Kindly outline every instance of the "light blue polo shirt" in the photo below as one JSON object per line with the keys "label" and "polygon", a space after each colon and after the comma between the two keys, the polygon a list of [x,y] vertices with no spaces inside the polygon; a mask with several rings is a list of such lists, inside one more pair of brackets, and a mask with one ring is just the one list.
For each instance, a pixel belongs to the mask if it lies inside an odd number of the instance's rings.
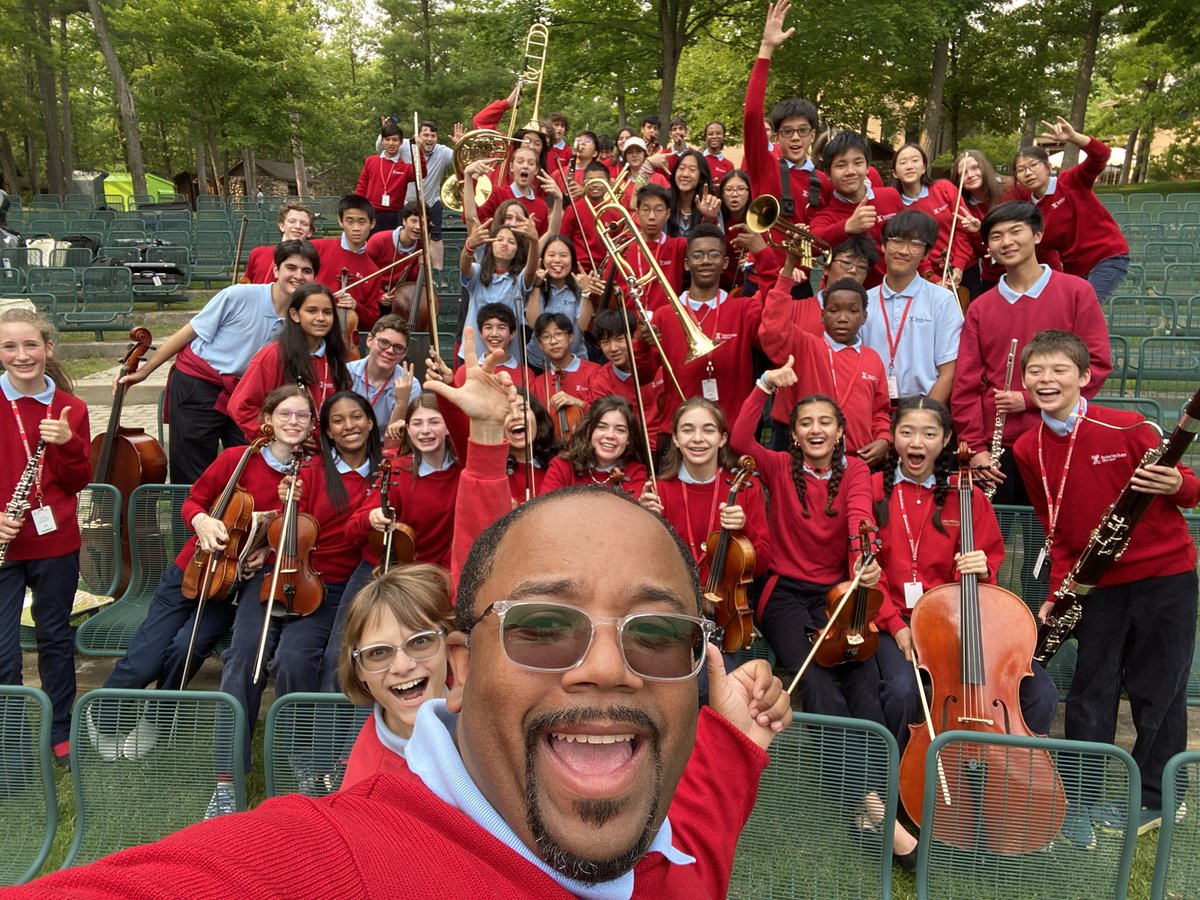
{"label": "light blue polo shirt", "polygon": [[[520,357],[521,320],[524,315],[525,302],[530,286],[526,283],[523,271],[494,274],[490,285],[484,285],[480,279],[481,265],[477,262],[472,264],[472,277],[461,279],[469,297],[465,323],[478,333],[477,317],[479,309],[490,303],[500,303],[512,310],[517,320],[517,329],[510,343],[509,354],[513,357]],[[476,340],[480,360],[486,353],[482,341]],[[458,358],[465,359],[463,351],[460,346]]]}
{"label": "light blue polo shirt", "polygon": [[[368,400],[372,405],[380,429],[387,428],[395,409],[395,394],[393,387],[395,376],[384,386],[379,385],[371,386],[367,379],[367,356],[347,363],[347,367],[352,379],[351,389]],[[422,394],[422,388],[419,382],[414,378],[408,402],[410,404]]]}
{"label": "light blue polo shirt", "polygon": [[[957,296],[915,273],[910,283],[897,292],[889,287],[886,281],[868,291],[868,313],[866,322],[859,333],[864,342],[880,355],[886,371],[895,376],[900,397],[927,394],[936,381],[938,366],[957,359],[963,316]],[[889,327],[892,341],[900,334],[894,363],[890,369]],[[908,315],[904,320],[904,310],[911,296],[912,302]],[[900,329],[902,318],[905,326]]]}
{"label": "light blue polo shirt", "polygon": [[284,320],[275,310],[271,296],[272,284],[238,285],[225,288],[214,296],[192,319],[190,324],[197,335],[190,344],[190,349],[222,375],[243,375],[255,354],[278,336],[282,329]]}

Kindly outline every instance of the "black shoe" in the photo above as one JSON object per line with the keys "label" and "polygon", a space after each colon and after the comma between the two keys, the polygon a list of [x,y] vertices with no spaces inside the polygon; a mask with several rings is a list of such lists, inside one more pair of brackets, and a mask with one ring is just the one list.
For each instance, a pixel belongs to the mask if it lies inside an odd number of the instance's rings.
{"label": "black shoe", "polygon": [[910,874],[915,874],[917,867],[918,851],[919,847],[915,847],[906,854],[893,854],[893,861],[900,865],[903,870]]}

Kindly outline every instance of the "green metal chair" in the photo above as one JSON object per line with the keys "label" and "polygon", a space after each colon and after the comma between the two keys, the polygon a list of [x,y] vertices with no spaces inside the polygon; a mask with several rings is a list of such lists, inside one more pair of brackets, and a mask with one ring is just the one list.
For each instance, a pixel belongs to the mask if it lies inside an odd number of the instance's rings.
{"label": "green metal chair", "polygon": [[[152,842],[203,819],[215,787],[218,773],[232,780],[238,810],[246,808],[245,777],[240,752],[230,752],[230,747],[241,748],[246,726],[243,708],[235,698],[219,692],[100,689],[88,692],[75,705],[71,734],[72,779],[76,806],[76,827],[64,868],[84,864],[127,847]],[[101,756],[99,734],[127,735],[135,728],[154,730],[154,745],[141,744],[136,753],[129,749],[129,741],[112,739],[121,749]],[[218,715],[229,726],[226,731],[217,729]]]}
{"label": "green metal chair", "polygon": [[232,269],[235,250],[233,239],[227,230],[198,231],[194,235],[192,247],[193,265],[191,275],[194,280],[201,281],[208,287],[215,281],[227,279]]}
{"label": "green metal chair", "polygon": [[1168,762],[1163,774],[1163,803],[1164,815],[1159,835],[1156,861],[1150,900],[1171,900],[1200,896],[1200,751],[1192,750],[1179,753]]}
{"label": "green metal chair", "polygon": [[83,270],[81,295],[73,310],[62,315],[69,327],[78,330],[93,330],[98,340],[103,340],[103,330],[121,330],[130,327],[134,301],[131,269],[123,267],[90,267]]}
{"label": "green metal chair", "polygon": [[1200,292],[1200,262],[1177,262],[1166,265],[1163,283],[1163,294],[1179,298],[1185,298],[1190,297]]}
{"label": "green metal chair", "polygon": [[[1140,811],[1140,776],[1131,755],[1114,745],[954,731],[939,735],[930,746],[925,765],[925,787],[917,877],[917,900],[1058,900],[1076,898],[1125,900],[1138,829],[1124,825]],[[994,776],[1000,767],[1027,772],[1046,759],[1040,754],[1050,754],[1050,783],[1044,775],[1034,780],[1034,787],[1019,786],[1016,780],[1000,780],[1000,789],[989,793],[986,802],[1000,806],[1001,832],[984,833],[975,812],[979,807],[979,786],[966,769]],[[1014,849],[1010,841],[1031,841],[1021,852],[999,852],[999,848]],[[1047,832],[1044,846],[1036,835]]]}
{"label": "green metal chair", "polygon": [[1127,206],[1132,210],[1141,210],[1146,202],[1151,202],[1160,201],[1164,199],[1161,193],[1155,192],[1136,192],[1126,195]]}
{"label": "green metal chair", "polygon": [[[770,749],[771,762],[762,777],[755,806],[739,840],[728,895],[732,898],[813,898],[817,900],[891,897],[891,841],[896,811],[898,752],[894,738],[885,728],[869,721],[794,713],[792,726],[776,737]],[[876,830],[861,831],[864,797],[873,790],[879,796],[884,815]]]}
{"label": "green metal chair", "polygon": [[34,877],[44,864],[50,852],[57,826],[58,815],[50,740],[51,704],[46,694],[39,689],[21,686],[1,686],[0,691],[0,849],[0,886],[22,883]]}
{"label": "green metal chair", "polygon": [[[93,483],[79,493],[77,508],[77,516],[81,537],[80,564],[80,587],[93,594],[104,597],[113,596],[120,576],[122,557],[120,550],[120,494],[112,485]],[[34,628],[22,625],[20,631],[21,649],[32,652],[36,650],[36,638]]]}
{"label": "green metal chair", "polygon": [[1134,397],[1155,397],[1169,414],[1169,422],[1173,424],[1179,407],[1192,396],[1196,387],[1196,374],[1200,369],[1200,337],[1147,337],[1140,343]]}
{"label": "green metal chair", "polygon": [[1177,303],[1172,297],[1151,297],[1118,295],[1110,298],[1102,305],[1107,318],[1110,332],[1128,337],[1141,337],[1155,335],[1169,336],[1175,332],[1177,317]]}
{"label": "green metal chair", "polygon": [[182,505],[190,490],[190,485],[143,485],[134,490],[129,502],[130,520],[129,525],[132,567],[128,589],[117,601],[83,623],[76,633],[76,649],[85,656],[123,656],[130,639],[145,617],[152,596],[165,570],[175,559],[189,535],[182,519]]}
{"label": "green metal chair", "polygon": [[1099,395],[1094,398],[1094,402],[1102,406],[1139,413],[1146,419],[1155,423],[1162,427],[1164,416],[1162,408],[1158,401],[1147,397],[1115,397]]}
{"label": "green metal chair", "polygon": [[294,693],[278,697],[267,712],[263,747],[266,797],[295,793],[318,797],[337,791],[341,784],[347,758],[360,730],[372,712],[371,707],[355,707],[342,693]]}

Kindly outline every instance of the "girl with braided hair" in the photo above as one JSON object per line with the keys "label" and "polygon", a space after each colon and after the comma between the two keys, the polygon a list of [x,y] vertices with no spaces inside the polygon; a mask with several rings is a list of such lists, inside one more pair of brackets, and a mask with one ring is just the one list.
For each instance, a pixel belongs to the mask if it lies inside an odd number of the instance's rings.
{"label": "girl with braided hair", "polygon": [[[921,720],[919,696],[912,665],[913,643],[908,619],[923,592],[972,572],[986,583],[996,583],[996,574],[1005,556],[1005,546],[993,508],[979,488],[972,493],[975,552],[960,553],[960,522],[957,502],[946,503],[952,489],[958,488],[951,414],[945,405],[924,395],[900,399],[892,419],[892,445],[883,470],[874,476],[873,493],[882,546],[879,554],[885,602],[876,620],[881,637],[876,655],[881,678],[881,700],[887,723],[903,749],[909,735],[908,724]],[[1057,688],[1037,662],[1032,664],[1034,676],[1021,682],[1021,704],[1027,722],[1033,731],[1047,733],[1057,704]]]}

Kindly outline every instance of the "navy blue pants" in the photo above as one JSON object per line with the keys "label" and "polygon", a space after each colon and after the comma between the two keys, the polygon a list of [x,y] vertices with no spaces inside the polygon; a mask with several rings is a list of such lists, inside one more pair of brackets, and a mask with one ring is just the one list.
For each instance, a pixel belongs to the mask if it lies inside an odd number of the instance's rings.
{"label": "navy blue pants", "polygon": [[51,731],[52,746],[69,741],[72,708],[76,692],[76,679],[74,663],[74,640],[70,625],[70,616],[79,579],[79,554],[78,550],[64,556],[32,560],[8,560],[0,569],[0,685],[22,685],[22,655],[19,630],[26,587],[32,589],[39,672],[42,688],[52,702],[53,712]]}

